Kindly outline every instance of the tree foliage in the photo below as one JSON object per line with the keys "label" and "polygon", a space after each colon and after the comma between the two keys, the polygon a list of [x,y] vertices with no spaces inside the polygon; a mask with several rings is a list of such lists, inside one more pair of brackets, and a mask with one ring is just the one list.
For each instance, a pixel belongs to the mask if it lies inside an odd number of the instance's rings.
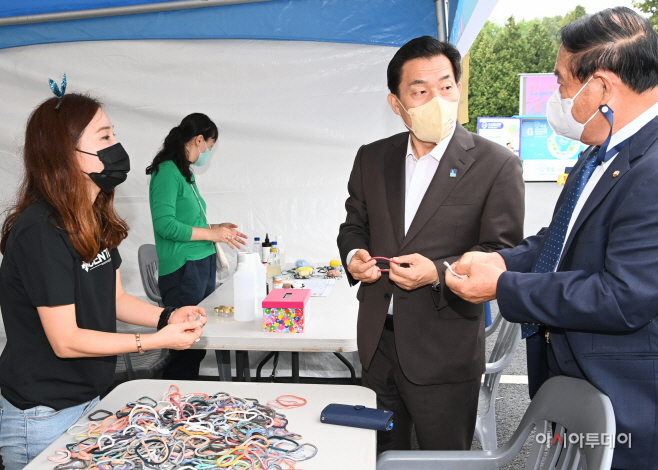
{"label": "tree foliage", "polygon": [[658,0],[633,0],[633,6],[639,9],[645,13],[651,14],[649,18],[652,24],[653,24],[654,30],[658,31]]}
{"label": "tree foliage", "polygon": [[565,16],[561,23],[562,28],[563,27],[568,24],[587,14],[585,8],[580,5],[578,5],[574,10],[570,12],[566,15]]}
{"label": "tree foliage", "polygon": [[[472,131],[476,131],[477,117],[503,117],[518,114],[520,85],[519,73],[549,73],[553,71],[559,45],[559,31],[561,27],[586,14],[585,8],[578,5],[564,16],[546,17],[529,21],[523,20],[517,23],[513,17],[509,18],[503,27],[491,22],[487,22],[473,44],[470,51],[469,96],[469,114],[470,120],[465,127]],[[658,6],[658,0],[645,0],[654,3]]]}
{"label": "tree foliage", "polygon": [[526,64],[526,73],[539,73],[553,70],[555,63],[555,59],[557,55],[558,45],[556,41],[551,39],[548,29],[540,23],[534,22],[526,37],[528,51],[528,55]]}

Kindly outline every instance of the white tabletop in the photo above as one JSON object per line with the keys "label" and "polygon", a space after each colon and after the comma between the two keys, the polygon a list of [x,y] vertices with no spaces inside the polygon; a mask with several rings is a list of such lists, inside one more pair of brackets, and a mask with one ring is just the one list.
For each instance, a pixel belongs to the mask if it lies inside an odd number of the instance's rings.
{"label": "white tabletop", "polygon": [[[262,326],[262,316],[251,322],[238,322],[232,318],[221,318],[214,313],[214,307],[222,305],[233,305],[233,283],[231,278],[199,304],[206,312],[208,321],[200,341],[191,347],[195,349],[237,350],[331,352],[348,352],[357,350],[356,331],[358,308],[358,302],[356,298],[356,288],[351,290],[347,278],[337,280],[328,297],[312,297],[309,301],[310,319],[305,327],[304,333],[284,333],[264,332]],[[120,332],[139,331],[147,331],[143,328],[122,324],[119,328]]]}
{"label": "white tabletop", "polygon": [[[263,404],[282,395],[290,394],[305,398],[309,402],[300,408],[280,410],[289,419],[288,430],[302,435],[302,442],[315,444],[318,449],[317,455],[308,461],[300,462],[299,467],[307,470],[334,469],[341,466],[352,469],[374,470],[376,465],[376,431],[324,424],[320,420],[321,410],[330,403],[358,404],[370,407],[376,407],[376,396],[374,392],[364,387],[345,385],[330,385],[257,383],[234,382],[190,381],[175,381],[182,394],[196,392],[211,394],[223,392],[242,397],[256,398]],[[170,386],[171,381],[155,380],[136,380],[121,384],[103,399],[94,409],[103,409],[114,412],[120,409],[128,402],[144,396],[160,399]],[[54,451],[63,448],[65,444],[73,442],[73,438],[65,434],[48,447],[27,466],[25,470],[52,469],[57,465],[46,458],[54,455]],[[78,423],[89,423],[84,416]]]}

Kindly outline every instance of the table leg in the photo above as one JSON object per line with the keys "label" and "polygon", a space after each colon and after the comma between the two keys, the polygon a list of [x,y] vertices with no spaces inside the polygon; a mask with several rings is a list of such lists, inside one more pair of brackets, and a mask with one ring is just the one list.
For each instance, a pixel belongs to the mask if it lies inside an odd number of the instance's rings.
{"label": "table leg", "polygon": [[256,377],[256,381],[260,383],[262,369],[267,362],[277,353],[275,352],[269,352],[266,357],[258,364],[256,373],[257,373]]}
{"label": "table leg", "polygon": [[299,352],[292,352],[292,379],[293,383],[300,383],[299,370]]}
{"label": "table leg", "polygon": [[248,351],[242,351],[244,356],[243,373],[244,380],[247,382],[251,382],[250,371],[250,363],[248,353]]}
{"label": "table leg", "polygon": [[216,358],[218,366],[218,371],[219,377],[221,381],[232,381],[231,370],[230,350],[215,350]]}
{"label": "table leg", "polygon": [[334,353],[335,355],[343,364],[347,366],[350,371],[351,381],[352,385],[356,385],[356,375],[355,370],[353,366],[341,353],[335,352]]}
{"label": "table leg", "polygon": [[248,351],[236,351],[236,381],[241,382],[245,381],[247,382],[251,382],[249,364]]}

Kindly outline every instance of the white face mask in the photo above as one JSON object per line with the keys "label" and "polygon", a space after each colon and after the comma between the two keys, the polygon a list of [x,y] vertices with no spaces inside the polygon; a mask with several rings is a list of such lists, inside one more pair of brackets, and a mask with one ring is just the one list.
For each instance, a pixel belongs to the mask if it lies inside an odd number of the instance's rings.
{"label": "white face mask", "polygon": [[437,96],[421,106],[406,110],[398,99],[400,106],[410,115],[412,122],[412,126],[410,129],[420,141],[438,143],[450,135],[455,128],[457,120],[459,101],[451,102]]}
{"label": "white face mask", "polygon": [[557,134],[568,139],[580,141],[583,132],[585,127],[596,115],[599,111],[598,109],[585,123],[581,123],[576,120],[571,112],[574,105],[574,101],[593,78],[593,75],[580,89],[573,98],[562,99],[559,88],[558,88],[547,102],[547,119],[550,126]]}

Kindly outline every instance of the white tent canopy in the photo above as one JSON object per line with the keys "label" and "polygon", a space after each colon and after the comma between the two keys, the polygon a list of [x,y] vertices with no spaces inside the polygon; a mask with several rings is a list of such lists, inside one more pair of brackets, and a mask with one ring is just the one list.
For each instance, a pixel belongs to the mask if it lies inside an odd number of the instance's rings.
{"label": "white tent canopy", "polygon": [[[120,248],[123,261],[121,268],[125,291],[144,298],[137,265],[137,248],[154,240],[148,201],[148,178],[144,172],[170,129],[189,113],[201,112],[210,116],[222,130],[209,165],[195,169],[200,190],[207,202],[209,222],[235,222],[248,237],[284,235],[288,261],[303,257],[318,266],[338,257],[336,242],[339,224],[343,221],[347,182],[355,153],[361,145],[405,130],[401,120],[392,113],[387,102],[386,67],[397,47],[412,38],[425,34],[436,36],[436,10],[433,0],[409,0],[404,2],[352,0],[275,0],[261,3],[104,18],[9,26],[0,26],[0,82],[4,86],[0,122],[0,203],[4,209],[12,202],[22,172],[21,151],[25,122],[32,109],[51,96],[48,77],[59,83],[64,72],[68,79],[67,92],[88,92],[104,102],[118,138],[130,154],[132,169],[126,182],[116,189],[116,207],[132,229]],[[30,0],[18,5],[0,5],[0,18],[58,11],[61,2]],[[68,9],[146,3],[138,0],[107,1],[70,0]],[[230,262],[235,266],[235,255],[226,247]]]}

